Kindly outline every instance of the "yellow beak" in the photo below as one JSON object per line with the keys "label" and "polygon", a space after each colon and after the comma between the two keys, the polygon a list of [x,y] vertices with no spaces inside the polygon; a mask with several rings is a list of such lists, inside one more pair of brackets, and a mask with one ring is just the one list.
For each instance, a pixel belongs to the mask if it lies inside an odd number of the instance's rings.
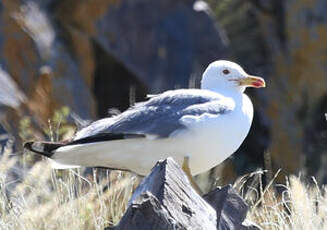
{"label": "yellow beak", "polygon": [[238,81],[241,86],[252,87],[258,88],[265,87],[266,87],[266,85],[264,79],[260,77],[248,75],[246,78],[239,79]]}

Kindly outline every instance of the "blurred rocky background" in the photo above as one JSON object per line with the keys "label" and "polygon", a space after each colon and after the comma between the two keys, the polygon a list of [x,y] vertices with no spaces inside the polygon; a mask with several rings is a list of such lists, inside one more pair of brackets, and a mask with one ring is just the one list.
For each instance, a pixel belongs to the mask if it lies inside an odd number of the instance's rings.
{"label": "blurred rocky background", "polygon": [[[238,176],[260,168],[269,170],[268,179],[277,169],[282,168],[281,180],[285,174],[304,172],[316,176],[318,181],[327,184],[327,156],[326,152],[327,138],[327,125],[324,114],[327,108],[327,2],[323,0],[213,0],[204,1],[184,0],[80,0],[0,0],[0,143],[3,147],[8,139],[15,140],[17,150],[22,150],[21,143],[29,135],[43,140],[47,136],[44,130],[57,111],[65,107],[69,108],[69,121],[77,126],[108,115],[108,109],[115,108],[122,111],[135,102],[144,100],[147,93],[159,93],[167,89],[193,87],[198,87],[202,72],[209,63],[217,59],[228,59],[240,63],[247,72],[264,77],[267,82],[267,89],[247,91],[253,100],[255,108],[254,122],[250,134],[236,154],[215,169],[197,178],[202,186],[207,188],[218,177],[218,184],[230,183]],[[33,132],[22,137],[18,128],[27,123]]]}

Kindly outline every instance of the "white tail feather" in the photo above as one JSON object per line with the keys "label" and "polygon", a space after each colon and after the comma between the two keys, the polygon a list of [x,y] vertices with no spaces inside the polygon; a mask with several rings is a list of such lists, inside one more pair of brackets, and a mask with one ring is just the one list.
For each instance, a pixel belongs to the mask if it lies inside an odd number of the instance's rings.
{"label": "white tail feather", "polygon": [[51,167],[55,169],[64,169],[75,168],[79,168],[82,166],[75,165],[71,165],[59,163],[52,159],[48,158],[49,162],[51,163]]}

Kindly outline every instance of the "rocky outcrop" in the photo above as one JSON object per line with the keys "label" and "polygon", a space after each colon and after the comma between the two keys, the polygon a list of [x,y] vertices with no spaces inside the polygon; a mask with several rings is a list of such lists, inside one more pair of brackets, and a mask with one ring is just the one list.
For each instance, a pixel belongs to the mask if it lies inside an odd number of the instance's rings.
{"label": "rocky outcrop", "polygon": [[[152,93],[176,87],[188,87],[189,79],[192,74],[199,74],[212,61],[226,56],[226,50],[215,24],[206,12],[200,8],[194,7],[195,1],[164,1],[154,2],[146,0],[129,1],[97,1],[100,6],[96,15],[92,10],[93,1],[85,1],[77,6],[73,0],[67,1],[59,9],[61,18],[90,36],[109,54],[119,61],[141,81]],[[84,13],[88,13],[91,17],[85,20]],[[65,14],[69,10],[71,14]]]}
{"label": "rocky outcrop", "polygon": [[[327,45],[326,38],[326,2],[322,0],[313,1],[297,0],[252,0],[248,1],[234,0],[228,2],[209,0],[217,19],[226,31],[229,41],[231,53],[234,59],[241,63],[248,70],[264,77],[268,81],[266,90],[252,92],[247,90],[254,100],[255,108],[259,108],[259,111],[255,111],[253,127],[249,136],[240,150],[243,154],[236,155],[232,165],[237,168],[238,174],[244,174],[244,170],[253,171],[253,163],[257,162],[263,165],[262,152],[271,143],[265,162],[267,169],[283,169],[279,179],[284,180],[285,174],[296,173],[305,168],[309,175],[315,175],[322,184],[327,182],[325,153],[327,148],[326,137],[327,123],[323,114],[327,111],[326,97],[326,54]],[[265,115],[258,118],[258,113]]]}
{"label": "rocky outcrop", "polygon": [[29,111],[42,122],[46,122],[51,116],[54,110],[63,105],[67,105],[75,112],[85,119],[94,117],[94,105],[91,92],[82,78],[78,64],[74,59],[67,46],[63,43],[52,19],[45,10],[40,8],[37,4],[31,1],[24,2],[16,1],[3,1],[1,13],[1,22],[5,25],[2,29],[0,36],[3,38],[0,42],[1,52],[1,63],[3,67],[10,75],[24,94],[26,95],[26,100],[25,104]]}
{"label": "rocky outcrop", "polygon": [[107,230],[138,229],[197,229],[242,230],[260,230],[260,228],[253,224],[243,224],[248,207],[241,197],[235,191],[230,185],[224,187],[220,189],[218,188],[201,198],[193,189],[186,176],[182,170],[171,157],[158,163],[152,170],[151,174],[147,176],[135,191],[130,201],[128,209],[118,225],[112,228],[107,228]]}
{"label": "rocky outcrop", "polygon": [[26,101],[26,97],[22,91],[20,90],[15,82],[7,72],[5,72],[0,66],[0,120],[4,119],[4,117],[8,108],[17,109],[21,106],[20,105]]}
{"label": "rocky outcrop", "polygon": [[[98,0],[96,5],[91,1],[84,1],[77,5],[74,0],[69,0],[57,6],[56,16],[64,29],[69,32],[72,46],[80,47],[94,45],[93,54],[95,58],[95,69],[93,81],[95,95],[98,102],[98,113],[103,117],[108,108],[115,107],[126,109],[130,102],[142,100],[147,93],[158,93],[168,89],[189,87],[190,82],[193,87],[198,85],[203,69],[212,61],[216,59],[226,57],[227,51],[226,47],[221,36],[222,32],[204,9],[206,8],[193,7],[196,1],[170,1],[153,2],[145,0],[130,1]],[[85,60],[85,63],[90,63],[87,56],[89,52],[80,53],[80,59]],[[101,99],[106,97],[106,102]]]}
{"label": "rocky outcrop", "polygon": [[271,122],[272,143],[270,151],[274,168],[282,168],[287,173],[297,173],[301,168],[308,167],[310,175],[315,174],[325,184],[327,177],[325,171],[326,163],[323,159],[326,152],[326,143],[323,137],[327,127],[324,114],[327,108],[325,103],[326,99],[327,72],[325,66],[327,59],[326,53],[327,49],[326,37],[327,33],[326,25],[327,19],[325,12],[327,6],[325,1],[321,0],[313,1],[277,0],[279,1],[254,1],[257,8],[256,15],[260,23],[262,35],[271,58],[271,81],[267,90],[269,105],[266,110]]}
{"label": "rocky outcrop", "polygon": [[84,119],[94,119],[98,116],[106,116],[107,109],[113,107],[125,109],[133,102],[143,100],[147,92],[157,92],[176,87],[188,87],[190,77],[198,81],[202,71],[210,61],[223,57],[227,52],[215,24],[207,13],[199,8],[193,8],[194,1],[164,1],[160,3],[142,0],[134,1],[99,0],[95,1],[83,1],[76,4],[76,1],[35,1],[5,0],[1,2],[0,14],[1,18],[0,39],[0,58],[2,67],[11,77],[21,91],[26,95],[25,114],[32,114],[37,120],[45,125],[55,110],[66,104],[75,113]]}

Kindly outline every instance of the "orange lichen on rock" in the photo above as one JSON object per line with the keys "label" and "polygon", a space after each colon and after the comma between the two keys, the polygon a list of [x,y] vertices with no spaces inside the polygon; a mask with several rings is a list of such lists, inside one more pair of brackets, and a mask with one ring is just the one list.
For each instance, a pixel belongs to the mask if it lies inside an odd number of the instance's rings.
{"label": "orange lichen on rock", "polygon": [[40,119],[39,122],[45,124],[47,124],[48,119],[52,116],[55,110],[58,109],[58,106],[55,99],[53,95],[53,88],[51,79],[52,75],[52,70],[48,67],[45,66],[40,69],[40,73],[38,81],[36,82],[34,90],[27,104],[29,109],[30,109],[35,116],[36,117]]}

